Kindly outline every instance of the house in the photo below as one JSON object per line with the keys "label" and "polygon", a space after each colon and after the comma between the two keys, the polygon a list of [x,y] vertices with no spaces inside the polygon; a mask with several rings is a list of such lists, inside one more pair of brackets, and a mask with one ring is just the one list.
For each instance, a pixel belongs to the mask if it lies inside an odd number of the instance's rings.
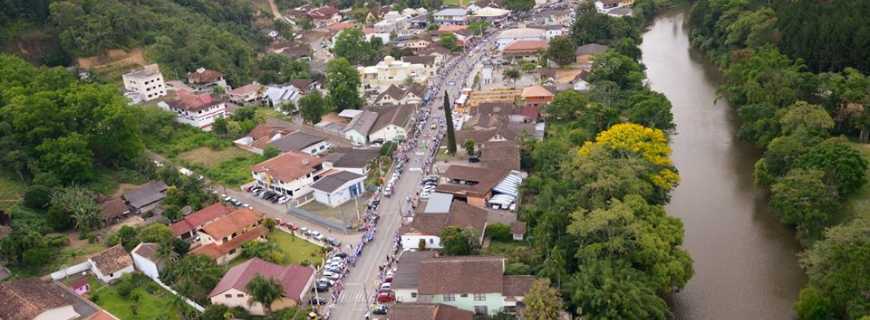
{"label": "house", "polygon": [[443,304],[421,303],[404,303],[393,305],[388,312],[387,319],[392,320],[470,320],[474,319],[474,313],[470,311],[459,309],[455,307]]}
{"label": "house", "polygon": [[230,89],[226,82],[223,74],[217,71],[203,68],[199,68],[192,72],[187,73],[188,84],[193,87],[198,91],[211,91],[213,87],[218,86],[222,88],[225,92]]}
{"label": "house", "polygon": [[201,240],[195,237],[205,224],[209,223],[232,212],[232,209],[218,202],[187,215],[180,220],[170,225],[170,228],[175,236],[185,240],[189,239],[193,242],[197,242]]}
{"label": "house", "polygon": [[590,82],[589,84],[588,79],[590,73],[584,70],[582,70],[582,72],[576,76],[574,80],[573,79],[572,89],[573,89],[577,91],[585,91],[589,90],[590,86]]}
{"label": "house", "polygon": [[461,8],[446,8],[433,13],[434,22],[439,25],[444,24],[467,24],[468,20],[467,13],[465,9]]}
{"label": "house", "polygon": [[430,41],[423,39],[410,39],[410,40],[399,42],[396,46],[399,48],[406,48],[414,50],[416,50],[428,47],[431,43]]}
{"label": "house", "polygon": [[97,278],[105,283],[109,283],[119,278],[124,274],[134,272],[134,265],[130,256],[120,244],[119,244],[102,251],[94,256],[87,259],[91,266],[91,270],[93,271]]}
{"label": "house", "polygon": [[229,213],[203,225],[195,237],[198,241],[193,243],[190,255],[203,255],[212,259],[218,264],[225,264],[239,256],[241,246],[250,241],[265,241],[265,237],[268,232],[266,228],[260,225],[263,219],[263,215],[249,208],[239,208]]}
{"label": "house", "polygon": [[374,98],[373,105],[379,107],[406,105],[418,105],[422,103],[424,93],[426,89],[424,86],[415,84],[413,85],[401,87],[396,85],[391,85],[377,96]]}
{"label": "house", "polygon": [[437,55],[416,55],[412,56],[406,56],[402,57],[402,61],[413,64],[423,64],[427,72],[427,76],[430,78],[435,76],[442,63],[442,57]]}
{"label": "house", "polygon": [[621,8],[627,8],[631,6],[634,2],[634,0],[599,0],[595,2],[595,7],[599,13],[610,14],[614,10]]}
{"label": "house", "polygon": [[359,197],[365,192],[365,186],[364,182],[367,177],[350,171],[333,170],[326,174],[319,180],[310,186],[314,191],[314,197],[317,202],[328,206],[334,208]]}
{"label": "house", "polygon": [[162,74],[157,64],[151,64],[140,69],[121,75],[125,90],[135,96],[133,101],[150,101],[166,95],[166,88]]}
{"label": "house", "polygon": [[231,90],[227,94],[229,100],[239,105],[257,104],[263,99],[265,87],[256,82],[248,84]]}
{"label": "house", "polygon": [[381,154],[378,148],[365,149],[337,148],[331,153],[323,157],[324,169],[334,169],[352,172],[359,175],[368,176],[369,168],[374,160]]}
{"label": "house", "polygon": [[403,15],[396,11],[388,11],[382,18],[382,20],[374,24],[374,28],[376,32],[381,33],[395,33],[406,28],[408,23],[408,16]]}
{"label": "house", "polygon": [[260,163],[252,167],[252,174],[257,184],[281,195],[289,195],[294,205],[301,205],[313,199],[311,184],[319,180],[324,172],[322,161],[320,158],[307,154],[293,151],[289,151],[278,156]]}
{"label": "house", "polygon": [[272,303],[270,307],[273,311],[302,304],[306,293],[311,289],[315,275],[315,270],[310,267],[293,265],[283,266],[267,262],[255,257],[229,269],[209,295],[209,299],[212,304],[220,304],[231,308],[240,307],[255,315],[265,315],[265,308],[260,302],[253,302],[247,288],[248,283],[256,277],[259,276],[276,281],[282,288],[283,297]]}
{"label": "house", "polygon": [[374,112],[364,110],[354,117],[344,130],[344,137],[349,140],[355,145],[364,145],[368,143],[368,137],[371,130],[377,120],[378,114]]}
{"label": "house", "polygon": [[542,29],[530,28],[515,28],[502,31],[496,38],[497,46],[500,51],[515,41],[522,40],[546,40],[546,31]]}
{"label": "house", "polygon": [[298,101],[303,97],[302,91],[292,85],[270,85],[266,87],[264,94],[264,102],[270,106],[277,110],[282,111],[282,106],[288,103],[292,103],[298,107]]}
{"label": "house", "polygon": [[513,42],[512,42],[502,50],[502,55],[505,60],[510,61],[535,61],[540,59],[541,55],[545,53],[548,47],[547,41],[543,40],[518,40]]}
{"label": "house", "polygon": [[487,202],[492,195],[492,189],[509,173],[503,170],[456,165],[452,165],[441,175],[446,178],[449,182],[440,184],[436,187],[436,191],[451,194],[457,199],[465,200],[469,204],[481,208],[486,207]]}
{"label": "house", "polygon": [[499,23],[504,21],[510,15],[511,11],[509,10],[492,7],[489,6],[473,11],[473,17],[479,20],[487,21],[491,23]]}
{"label": "house", "polygon": [[161,181],[151,181],[133,190],[124,193],[122,197],[132,213],[141,214],[149,212],[158,206],[160,202],[166,197],[165,193],[168,187]]}
{"label": "house", "polygon": [[295,42],[288,45],[283,46],[279,48],[276,48],[276,52],[295,60],[297,59],[310,60],[312,53],[310,44],[306,43],[301,43]]}
{"label": "house", "polygon": [[[524,276],[504,275],[505,267],[505,258],[493,256],[452,256],[448,257],[433,257],[421,259],[416,269],[417,287],[407,289],[405,285],[395,289],[397,301],[404,303],[412,303],[417,302],[449,305],[464,310],[471,311],[479,315],[493,315],[503,311],[509,313],[516,313],[521,305],[525,295],[529,290],[535,278],[531,276]],[[400,257],[399,269],[402,268]],[[412,277],[414,274],[404,274]]]}
{"label": "house", "polygon": [[378,111],[378,118],[372,127],[368,136],[369,141],[374,142],[386,142],[391,141],[395,142],[404,140],[408,135],[407,129],[409,125],[411,117],[416,107],[412,105],[400,105],[388,107]]}
{"label": "house", "polygon": [[312,9],[306,12],[306,14],[317,28],[322,28],[334,23],[337,23],[341,21],[341,16],[339,12],[336,8],[326,5],[328,6],[323,6]]}
{"label": "house", "polygon": [[619,7],[608,11],[607,14],[609,16],[616,17],[620,17],[633,16],[633,9],[629,7]]}
{"label": "house", "polygon": [[135,268],[150,278],[155,280],[159,280],[159,274],[162,264],[159,263],[158,254],[159,245],[155,243],[147,243],[143,242],[136,246],[131,252],[131,255]]}
{"label": "house", "polygon": [[296,130],[294,125],[288,122],[276,119],[268,118],[265,123],[258,125],[253,129],[246,136],[234,141],[235,145],[245,150],[258,154],[262,154],[264,149],[273,141],[278,139],[286,135],[290,134]]}
{"label": "house", "polygon": [[296,131],[271,141],[268,145],[276,148],[282,152],[286,152],[291,151],[304,153],[312,155],[318,155],[327,152],[331,146],[331,144],[321,137],[302,132],[303,131]]}
{"label": "house", "polygon": [[524,235],[526,231],[526,224],[520,221],[516,221],[511,224],[511,230],[512,236],[515,241],[521,241],[524,239]]}
{"label": "house", "polygon": [[314,90],[320,90],[321,88],[320,82],[314,80],[300,79],[295,79],[290,81],[290,85],[292,86],[304,96]]}
{"label": "house", "polygon": [[436,256],[436,251],[428,250],[413,251],[407,250],[401,253],[397,261],[396,269],[393,274],[393,279],[391,287],[396,296],[396,301],[401,302],[396,304],[396,306],[413,302],[418,298],[417,293],[419,285],[419,270],[421,265],[424,260],[430,259]]}
{"label": "house", "polygon": [[542,107],[547,105],[554,99],[554,95],[550,91],[543,87],[539,85],[532,85],[534,86],[527,87],[522,90],[521,96],[525,101],[525,106],[530,107]]}
{"label": "house", "polygon": [[223,118],[227,116],[227,110],[225,102],[214,98],[211,94],[207,93],[197,94],[185,91],[177,91],[177,98],[166,103],[161,102],[157,104],[165,110],[177,113],[176,121],[181,123],[190,125],[207,131],[211,131],[211,126],[217,118]]}
{"label": "house", "polygon": [[130,211],[125,202],[122,198],[111,198],[100,203],[101,211],[101,217],[104,225],[112,225],[124,219],[129,215]]}
{"label": "house", "polygon": [[7,320],[66,320],[86,318],[97,311],[97,308],[89,304],[72,292],[68,291],[55,283],[43,281],[35,278],[17,279],[0,283],[0,319]]}
{"label": "house", "polygon": [[421,64],[415,64],[397,60],[391,56],[386,56],[383,60],[373,66],[357,67],[361,79],[361,85],[363,90],[374,90],[381,91],[392,85],[400,85],[409,83],[415,83],[424,84],[429,78],[428,73],[425,66]]}
{"label": "house", "polygon": [[456,112],[472,114],[477,112],[477,107],[482,103],[508,103],[512,104],[520,95],[521,91],[517,89],[503,88],[496,88],[498,89],[484,90],[470,91],[467,96],[465,103],[454,109]]}
{"label": "house", "polygon": [[545,30],[545,37],[547,41],[551,41],[553,39],[557,37],[564,36],[568,35],[568,29],[564,26],[560,25],[556,25],[546,24],[548,25],[543,25],[529,26],[533,28]]}
{"label": "house", "polygon": [[594,56],[606,52],[609,48],[608,46],[595,43],[589,43],[577,47],[575,51],[576,61],[577,63],[582,65],[587,64],[591,64]]}
{"label": "house", "polygon": [[487,211],[481,208],[475,207],[461,201],[454,201],[452,195],[443,193],[433,193],[427,203],[426,209],[421,213],[416,214],[412,222],[400,228],[402,249],[422,249],[419,244],[424,244],[426,249],[441,249],[440,234],[446,227],[456,227],[475,230],[480,237],[477,241],[482,242],[487,222]]}
{"label": "house", "polygon": [[480,155],[480,164],[484,167],[493,169],[512,170],[520,171],[521,167],[521,158],[520,147],[517,142],[505,140],[507,141],[486,142],[478,143],[478,148]]}

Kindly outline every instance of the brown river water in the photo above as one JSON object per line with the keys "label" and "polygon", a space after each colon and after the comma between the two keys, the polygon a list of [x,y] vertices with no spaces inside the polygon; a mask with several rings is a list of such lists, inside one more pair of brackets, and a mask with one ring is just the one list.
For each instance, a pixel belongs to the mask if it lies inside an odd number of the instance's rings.
{"label": "brown river water", "polygon": [[684,243],[694,260],[695,273],[684,289],[672,296],[670,302],[676,319],[794,319],[792,306],[805,279],[795,257],[800,249],[792,231],[780,224],[774,214],[768,209],[764,191],[753,185],[752,176],[753,165],[759,156],[758,150],[736,138],[736,123],[733,110],[724,99],[716,100],[720,76],[716,68],[699,52],[690,47],[685,19],[688,10],[682,9],[662,13],[643,35],[642,52],[650,87],[666,95],[671,102],[677,128],[671,142],[673,160],[681,175],[680,185],[674,190],[667,212],[682,219],[686,233]]}

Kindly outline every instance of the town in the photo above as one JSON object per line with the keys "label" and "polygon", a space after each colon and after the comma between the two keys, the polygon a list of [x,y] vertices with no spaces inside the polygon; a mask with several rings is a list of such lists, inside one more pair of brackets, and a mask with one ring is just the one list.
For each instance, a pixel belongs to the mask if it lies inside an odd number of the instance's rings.
{"label": "town", "polygon": [[[719,309],[699,292],[716,268],[696,261],[710,258],[697,234],[700,196],[686,196],[687,188],[706,188],[710,182],[681,156],[707,136],[705,119],[685,124],[689,106],[716,104],[719,97],[687,101],[660,75],[681,72],[671,60],[684,54],[658,53],[649,38],[671,31],[660,28],[715,6],[704,0],[688,11],[673,1],[609,0],[403,1],[391,2],[250,0],[190,1],[155,0],[140,7],[117,0],[62,0],[9,6],[20,25],[1,23],[5,31],[28,27],[27,13],[48,15],[43,31],[57,32],[56,38],[0,34],[0,39],[35,52],[59,50],[60,56],[40,55],[42,64],[67,66],[50,69],[12,55],[0,54],[0,302],[0,319],[357,319],[374,320],[643,319],[751,317],[765,313]],[[838,247],[835,221],[863,221],[863,202],[845,205],[848,196],[864,199],[867,166],[866,127],[854,127],[870,96],[870,82],[854,68],[798,84],[798,76],[754,78],[735,52],[724,81],[761,81],[789,77],[790,85],[812,93],[774,98],[734,84],[721,92],[733,106],[754,101],[756,109],[736,114],[753,128],[725,131],[768,149],[749,163],[722,168],[746,169],[755,186],[769,188],[770,207],[806,249],[800,259],[806,271],[820,272],[828,257],[810,244]],[[829,285],[811,276],[807,285],[796,261],[790,261],[788,302],[770,306],[778,317],[812,319],[809,306]],[[845,296],[866,284],[866,276],[824,311],[853,318],[868,309],[838,309],[841,304],[860,305]],[[775,38],[754,29],[728,39],[760,51],[749,42]],[[865,227],[842,227],[841,234],[865,233],[848,244],[858,249],[869,242]],[[824,108],[833,104],[852,111],[829,115]],[[716,46],[680,40],[718,55]],[[757,107],[774,100],[782,105],[774,111]],[[789,64],[768,69],[804,72]],[[119,23],[126,14],[147,20]],[[781,254],[799,253],[787,242]],[[752,118],[776,114],[771,123]]]}

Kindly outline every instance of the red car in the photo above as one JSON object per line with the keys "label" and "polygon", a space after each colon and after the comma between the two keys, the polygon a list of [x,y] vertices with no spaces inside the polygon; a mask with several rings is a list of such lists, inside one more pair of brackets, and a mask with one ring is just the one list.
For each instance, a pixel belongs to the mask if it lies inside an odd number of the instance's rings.
{"label": "red car", "polygon": [[377,295],[377,302],[380,303],[389,303],[395,301],[395,297],[392,292],[382,292]]}

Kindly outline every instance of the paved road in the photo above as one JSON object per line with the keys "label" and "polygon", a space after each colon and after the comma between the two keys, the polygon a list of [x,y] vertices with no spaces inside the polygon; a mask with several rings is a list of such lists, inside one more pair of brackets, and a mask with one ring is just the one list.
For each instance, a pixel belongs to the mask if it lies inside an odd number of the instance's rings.
{"label": "paved road", "polygon": [[[379,209],[381,217],[375,239],[367,245],[362,255],[344,283],[344,289],[330,315],[330,319],[363,319],[372,304],[379,285],[378,278],[379,266],[385,263],[387,256],[393,254],[394,242],[402,221],[400,213],[407,197],[413,197],[419,188],[423,170],[420,166],[425,162],[428,152],[419,152],[420,148],[415,148],[417,152],[410,154],[406,169],[398,183],[394,188],[395,192],[390,198],[383,198]],[[444,117],[443,110],[437,110],[443,103],[443,93],[446,88],[451,100],[457,98],[462,88],[466,87],[466,81],[471,78],[470,72],[486,50],[476,49],[453,59],[441,69],[450,71],[443,77],[434,79],[430,86],[437,94],[424,108],[429,108],[430,113],[420,138],[420,143],[433,141],[437,130],[431,130],[431,123],[440,123]],[[478,47],[491,46],[493,37],[489,35]],[[446,85],[451,82],[455,82],[453,86]]]}

